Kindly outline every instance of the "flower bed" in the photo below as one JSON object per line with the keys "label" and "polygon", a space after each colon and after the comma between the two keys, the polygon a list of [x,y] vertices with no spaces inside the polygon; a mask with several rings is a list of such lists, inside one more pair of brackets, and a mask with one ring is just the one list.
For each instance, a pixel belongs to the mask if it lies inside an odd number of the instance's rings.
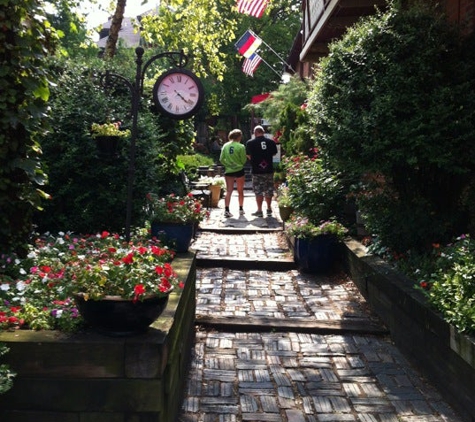
{"label": "flower bed", "polygon": [[431,309],[424,294],[413,287],[414,283],[393,270],[390,266],[379,258],[366,254],[366,248],[358,242],[351,240],[342,245],[342,265],[355,283],[373,310],[379,315],[390,331],[392,340],[405,355],[439,390],[447,401],[468,421],[472,421],[475,414],[475,397],[473,393],[475,382],[475,338],[458,333],[456,329],[445,321],[440,314]]}

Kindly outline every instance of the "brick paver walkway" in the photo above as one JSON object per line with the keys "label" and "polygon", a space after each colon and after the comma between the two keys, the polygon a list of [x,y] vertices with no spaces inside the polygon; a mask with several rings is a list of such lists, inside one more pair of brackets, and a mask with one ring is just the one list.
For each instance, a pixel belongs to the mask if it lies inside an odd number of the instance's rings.
{"label": "brick paver walkway", "polygon": [[[219,209],[215,209],[193,245],[198,257],[197,286],[197,324],[196,339],[180,422],[318,422],[348,421],[381,422],[461,422],[432,386],[428,385],[392,344],[385,328],[371,312],[353,282],[341,273],[326,276],[303,274],[289,266],[290,254],[284,238],[273,226],[282,224],[277,216],[267,219],[253,219],[246,215],[242,225],[234,227],[236,235],[229,231],[229,222],[223,219],[222,200]],[[272,268],[258,268],[257,261],[270,263]],[[253,211],[252,197],[246,198],[248,208]],[[246,231],[250,226],[257,231],[252,234]]]}

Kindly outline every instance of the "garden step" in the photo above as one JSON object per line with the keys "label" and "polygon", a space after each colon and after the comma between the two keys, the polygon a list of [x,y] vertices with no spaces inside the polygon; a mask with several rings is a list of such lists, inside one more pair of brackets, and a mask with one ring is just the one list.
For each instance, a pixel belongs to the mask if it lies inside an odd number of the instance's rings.
{"label": "garden step", "polygon": [[196,320],[196,324],[204,327],[216,329],[222,329],[233,332],[291,332],[316,334],[343,333],[353,333],[373,335],[386,335],[390,332],[379,323],[374,323],[365,319],[343,320],[316,320],[312,321],[307,319],[291,318],[246,317],[197,315]]}

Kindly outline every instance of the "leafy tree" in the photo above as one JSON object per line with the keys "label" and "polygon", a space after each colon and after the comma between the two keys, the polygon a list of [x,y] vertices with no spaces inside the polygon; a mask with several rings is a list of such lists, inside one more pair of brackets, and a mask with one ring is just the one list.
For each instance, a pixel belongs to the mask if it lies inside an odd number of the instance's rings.
{"label": "leafy tree", "polygon": [[1,97],[0,102],[1,115],[0,120],[0,210],[0,243],[6,250],[15,249],[21,253],[31,229],[31,217],[34,209],[41,207],[41,198],[46,196],[41,187],[46,181],[46,175],[40,160],[41,148],[37,138],[47,130],[47,101],[49,97],[49,76],[43,65],[45,56],[54,50],[57,37],[46,18],[42,2],[35,0],[3,0],[2,5],[2,30],[0,34],[0,56],[2,61],[0,84]]}
{"label": "leafy tree", "polygon": [[204,79],[207,96],[207,108],[203,117],[216,116],[226,117],[229,123],[235,126],[250,115],[242,109],[250,100],[253,95],[273,90],[279,85],[282,68],[280,60],[263,45],[261,54],[271,68],[262,63],[252,78],[246,76],[241,69],[243,60],[234,47],[235,42],[247,29],[251,29],[274,49],[281,57],[285,57],[294,37],[300,26],[299,0],[277,0],[270,2],[265,14],[260,20],[238,13],[233,3],[228,0],[169,0],[161,3],[157,15],[144,17],[141,23],[143,36],[149,44],[161,49],[174,50],[183,49],[191,58],[191,68]]}
{"label": "leafy tree", "polygon": [[313,147],[315,142],[312,138],[313,134],[310,131],[310,126],[308,120],[308,115],[306,111],[305,102],[308,96],[308,89],[307,82],[295,76],[290,79],[289,83],[279,85],[278,89],[271,92],[270,96],[264,101],[255,105],[246,106],[249,108],[253,108],[256,114],[260,115],[268,121],[279,136],[279,140],[282,145],[285,152],[289,155],[296,155],[300,153],[308,154],[309,150]]}
{"label": "leafy tree", "polygon": [[77,12],[80,1],[62,0],[54,3],[50,3],[50,10],[47,14],[48,19],[57,32],[59,37],[59,44],[57,51],[62,55],[72,58],[80,56],[88,56],[93,57],[98,55],[98,48],[89,36],[90,35],[86,26],[86,18]]}
{"label": "leafy tree", "polygon": [[394,5],[385,13],[380,13],[363,21],[349,30],[342,40],[331,45],[329,56],[323,61],[311,99],[309,108],[316,123],[316,133],[319,143],[337,169],[351,176],[357,185],[357,194],[369,226],[385,245],[398,252],[413,248],[422,249],[433,242],[444,241],[467,228],[466,213],[461,202],[468,189],[475,162],[475,154],[471,145],[475,132],[475,104],[473,47],[461,39],[455,28],[428,6],[419,6],[404,10]]}

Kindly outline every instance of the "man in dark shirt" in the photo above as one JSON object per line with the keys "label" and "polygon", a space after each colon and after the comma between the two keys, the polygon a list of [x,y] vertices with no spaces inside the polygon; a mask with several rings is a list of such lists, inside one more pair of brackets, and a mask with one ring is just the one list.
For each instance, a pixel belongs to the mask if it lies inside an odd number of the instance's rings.
{"label": "man in dark shirt", "polygon": [[274,191],[274,185],[273,176],[274,172],[273,165],[273,157],[277,152],[277,147],[275,142],[271,139],[265,137],[265,132],[262,126],[256,126],[254,129],[254,137],[246,142],[246,154],[252,166],[252,175],[253,189],[256,197],[256,201],[258,209],[253,215],[259,217],[263,216],[262,206],[265,198],[267,206],[267,216],[271,218],[272,214],[271,204]]}

